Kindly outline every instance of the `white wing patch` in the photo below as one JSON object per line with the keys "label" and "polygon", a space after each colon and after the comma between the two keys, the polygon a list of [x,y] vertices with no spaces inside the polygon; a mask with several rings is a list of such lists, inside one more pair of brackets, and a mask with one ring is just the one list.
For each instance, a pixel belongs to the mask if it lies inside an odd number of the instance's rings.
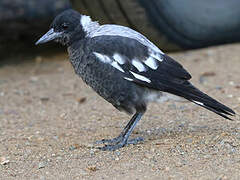
{"label": "white wing patch", "polygon": [[125,77],[123,78],[129,81],[133,81],[133,79]]}
{"label": "white wing patch", "polygon": [[199,105],[204,106],[204,104],[198,101],[192,101],[195,103]]}
{"label": "white wing patch", "polygon": [[152,69],[156,70],[158,68],[158,64],[156,60],[152,57],[150,57],[152,56],[148,57],[146,61],[143,62]]}
{"label": "white wing patch", "polygon": [[109,64],[120,71],[124,73],[124,71],[120,66],[117,61],[113,61],[109,56],[105,55],[95,52],[93,52],[96,57],[102,62],[108,64]]}
{"label": "white wing patch", "polygon": [[151,80],[141,75],[135,73],[131,71],[130,72],[135,78],[140,80],[143,81],[150,83],[151,83]]}
{"label": "white wing patch", "polygon": [[156,52],[153,51],[149,49],[150,58],[151,57],[152,57],[156,59],[161,62],[163,61],[162,55],[160,53]]}
{"label": "white wing patch", "polygon": [[112,61],[108,56],[95,52],[94,51],[95,56],[101,61],[104,63],[111,63]]}
{"label": "white wing patch", "polygon": [[113,67],[124,73],[124,71],[119,65],[116,61],[113,61],[111,64]]}
{"label": "white wing patch", "polygon": [[122,65],[123,64],[125,63],[125,59],[122,59],[124,58],[120,55],[116,53],[116,54],[113,55],[113,57],[118,63]]}
{"label": "white wing patch", "polygon": [[146,68],[144,66],[139,60],[133,59],[132,62],[133,66],[134,66],[139,70],[137,71],[142,72],[146,70]]}

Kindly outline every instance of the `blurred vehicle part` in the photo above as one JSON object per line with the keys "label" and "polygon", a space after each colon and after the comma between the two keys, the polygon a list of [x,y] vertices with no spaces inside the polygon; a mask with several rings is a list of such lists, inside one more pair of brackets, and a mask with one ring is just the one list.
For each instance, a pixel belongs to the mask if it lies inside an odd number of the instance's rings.
{"label": "blurred vehicle part", "polygon": [[185,0],[110,0],[71,0],[73,7],[74,8],[84,14],[87,14],[93,17],[93,19],[98,20],[102,23],[113,23],[128,26],[144,34],[152,41],[158,45],[161,49],[170,51],[174,50],[199,48],[214,45],[240,41],[240,0],[203,0],[199,1]]}
{"label": "blurred vehicle part", "polygon": [[[1,35],[0,38],[0,53],[2,57],[8,49],[11,48],[11,52],[13,53],[23,46],[33,46],[35,41],[39,36],[39,35],[47,31],[50,23],[55,16],[59,13],[65,9],[70,7],[70,4],[68,0],[29,0],[31,1],[23,0],[0,0],[0,25],[1,23],[0,30]],[[8,55],[11,53],[8,51]]]}

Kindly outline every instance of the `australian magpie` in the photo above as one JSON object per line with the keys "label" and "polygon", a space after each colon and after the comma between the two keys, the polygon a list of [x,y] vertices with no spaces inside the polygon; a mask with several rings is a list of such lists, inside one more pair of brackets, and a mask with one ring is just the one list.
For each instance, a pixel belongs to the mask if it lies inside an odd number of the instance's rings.
{"label": "australian magpie", "polygon": [[84,82],[94,89],[97,93],[119,110],[124,111],[130,114],[134,114],[133,116],[119,136],[112,139],[104,139],[98,142],[106,144],[101,150],[115,150],[131,143],[133,144],[143,139],[140,138],[129,140],[129,136],[138,122],[146,111],[148,103],[162,98],[167,94],[172,94],[182,97],[219,115],[229,120],[231,116],[235,114],[233,110],[220,103],[199,90],[190,83],[191,76],[183,67],[183,66],[164,53],[143,35],[127,27],[112,24],[100,25],[97,21],[92,21],[90,17],[79,13],[71,9],[69,9],[58,15],[54,20],[49,31],[38,40],[36,44],[44,43],[53,40],[67,46],[70,60],[76,74],[80,76]]}

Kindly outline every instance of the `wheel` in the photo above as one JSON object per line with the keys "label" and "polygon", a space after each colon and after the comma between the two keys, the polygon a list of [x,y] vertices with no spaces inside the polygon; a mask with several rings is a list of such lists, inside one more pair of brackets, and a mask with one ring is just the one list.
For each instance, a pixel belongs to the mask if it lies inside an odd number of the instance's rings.
{"label": "wheel", "polygon": [[236,0],[211,0],[213,1],[205,0],[198,1],[186,0],[177,0],[175,1],[161,0],[90,0],[92,1],[85,0],[71,0],[73,7],[81,13],[92,16],[94,20],[99,20],[100,23],[113,23],[128,26],[144,34],[145,35],[162,49],[168,51],[198,48],[214,45],[239,41],[240,39],[240,31],[239,33],[240,25],[240,1]]}

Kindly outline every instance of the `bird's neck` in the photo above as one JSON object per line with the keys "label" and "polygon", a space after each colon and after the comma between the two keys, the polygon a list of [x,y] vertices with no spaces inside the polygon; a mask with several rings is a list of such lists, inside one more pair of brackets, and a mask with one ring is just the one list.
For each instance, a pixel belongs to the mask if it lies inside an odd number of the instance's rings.
{"label": "bird's neck", "polygon": [[83,30],[86,34],[86,37],[91,37],[92,33],[93,35],[95,31],[96,32],[100,27],[100,24],[96,21],[92,21],[90,17],[88,16],[83,15],[81,19],[81,24],[83,28]]}

